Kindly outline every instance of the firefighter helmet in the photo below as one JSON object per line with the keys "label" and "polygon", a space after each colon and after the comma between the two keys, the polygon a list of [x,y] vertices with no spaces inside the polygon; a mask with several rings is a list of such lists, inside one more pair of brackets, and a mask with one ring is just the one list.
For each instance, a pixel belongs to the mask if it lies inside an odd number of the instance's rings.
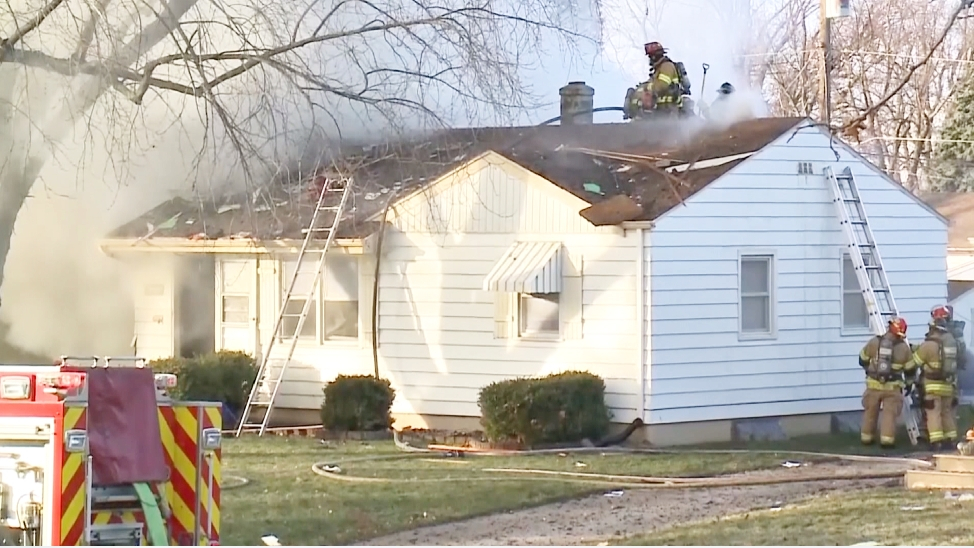
{"label": "firefighter helmet", "polygon": [[901,317],[894,317],[889,320],[889,332],[895,336],[900,337],[900,338],[905,337],[908,328],[907,323],[905,319]]}
{"label": "firefighter helmet", "polygon": [[728,82],[725,82],[719,87],[717,91],[719,94],[728,95],[735,92],[734,86]]}
{"label": "firefighter helmet", "polygon": [[659,42],[654,41],[644,44],[644,50],[645,54],[652,59],[655,59],[661,57],[666,54],[666,50],[663,47]]}
{"label": "firefighter helmet", "polygon": [[934,307],[931,311],[931,317],[934,321],[938,320],[951,321],[953,314],[953,307],[950,305],[939,305]]}

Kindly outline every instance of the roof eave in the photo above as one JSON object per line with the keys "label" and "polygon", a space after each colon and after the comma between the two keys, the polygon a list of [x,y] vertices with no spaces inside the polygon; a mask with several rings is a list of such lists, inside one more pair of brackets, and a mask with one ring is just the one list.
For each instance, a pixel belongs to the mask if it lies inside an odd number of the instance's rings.
{"label": "roof eave", "polygon": [[[299,253],[304,240],[294,239],[260,240],[248,239],[225,239],[193,240],[171,237],[145,238],[105,238],[98,245],[102,252],[110,256],[146,253],[165,253],[174,254],[199,253],[222,254],[264,254]],[[332,244],[348,254],[362,254],[364,246],[364,238],[336,238]],[[323,247],[324,241],[311,243],[310,249],[319,249]]]}

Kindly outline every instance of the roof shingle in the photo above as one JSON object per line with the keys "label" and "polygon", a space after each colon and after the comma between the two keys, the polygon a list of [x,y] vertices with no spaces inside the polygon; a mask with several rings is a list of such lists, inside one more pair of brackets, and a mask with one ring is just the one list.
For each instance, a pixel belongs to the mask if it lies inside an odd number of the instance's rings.
{"label": "roof shingle", "polygon": [[[561,126],[457,129],[440,131],[423,138],[372,146],[354,154],[345,154],[337,164],[317,170],[315,176],[293,181],[274,181],[261,190],[230,196],[220,203],[177,198],[164,203],[113,231],[109,238],[175,237],[180,238],[253,238],[261,240],[304,237],[300,231],[308,226],[317,196],[313,182],[321,183],[328,170],[340,169],[353,177],[353,189],[337,237],[360,237],[373,233],[378,224],[367,220],[381,212],[389,198],[423,186],[491,149],[597,207],[587,208],[585,217],[595,224],[615,224],[627,220],[654,220],[743,161],[732,158],[718,165],[694,167],[693,163],[758,151],[805,119],[801,118],[761,118],[741,122],[722,130],[705,129],[686,122],[663,122]],[[666,174],[667,165],[689,164],[690,168],[678,173]]]}

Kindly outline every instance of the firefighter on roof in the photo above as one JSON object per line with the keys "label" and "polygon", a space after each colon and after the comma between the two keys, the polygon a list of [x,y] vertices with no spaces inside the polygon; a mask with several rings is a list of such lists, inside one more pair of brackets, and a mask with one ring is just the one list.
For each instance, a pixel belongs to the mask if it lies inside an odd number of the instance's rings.
{"label": "firefighter on roof", "polygon": [[908,379],[912,377],[915,365],[911,350],[905,339],[907,324],[903,318],[895,317],[890,320],[885,334],[871,338],[860,352],[859,365],[866,371],[866,389],[862,398],[864,411],[861,428],[861,441],[865,444],[872,444],[875,440],[877,421],[879,422],[879,442],[884,447],[892,447],[895,443],[896,424],[904,402],[903,391]]}
{"label": "firefighter on roof", "polygon": [[942,306],[934,309],[931,313],[930,328],[925,339],[918,347],[914,355],[914,360],[921,371],[920,382],[928,441],[932,447],[943,450],[951,450],[952,442],[957,436],[954,412],[958,402],[956,395],[957,372],[959,368],[959,346],[949,327],[950,310]]}
{"label": "firefighter on roof", "polygon": [[650,62],[650,80],[642,83],[627,92],[626,107],[626,118],[637,118],[646,113],[675,115],[679,113],[683,107],[683,101],[684,95],[689,95],[689,81],[680,64],[674,62],[666,55],[666,51],[659,42],[651,42],[644,45],[644,51]]}

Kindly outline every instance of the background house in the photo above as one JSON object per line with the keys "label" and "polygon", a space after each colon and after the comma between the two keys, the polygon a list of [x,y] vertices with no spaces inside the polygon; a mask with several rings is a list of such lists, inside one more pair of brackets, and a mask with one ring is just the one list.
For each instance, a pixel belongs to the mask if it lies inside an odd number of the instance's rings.
{"label": "background house", "polygon": [[[971,240],[974,236],[974,193],[960,192],[934,192],[922,194],[921,198],[936,209],[949,220],[947,265],[948,289],[948,301],[953,307],[957,318],[966,322],[965,335],[969,348],[970,357],[974,363],[974,354],[969,347],[974,344],[974,295],[971,290],[974,286],[974,244]],[[965,400],[974,403],[974,368],[960,373],[959,384]]]}
{"label": "background house", "polygon": [[[397,387],[396,426],[473,427],[478,419],[478,389],[495,380],[574,369],[590,370],[606,379],[609,405],[619,423],[642,417],[651,441],[662,444],[727,439],[737,430],[759,428],[794,433],[830,429],[834,415],[859,410],[863,376],[854,359],[869,332],[861,297],[822,169],[853,169],[902,314],[912,326],[922,325],[931,307],[946,298],[946,222],[940,215],[808,120],[767,118],[743,122],[726,129],[608,124],[450,131],[422,141],[369,150],[347,159],[357,167],[355,203],[323,284],[305,289],[316,302],[315,318],[304,331],[279,402],[293,420],[315,416],[323,384],[339,373],[371,373],[375,367]],[[280,303],[282,283],[308,214],[308,187],[278,184],[267,198],[199,205],[174,199],[114,232],[102,248],[131,264],[140,284],[136,302],[140,355],[168,355],[213,346],[259,352],[269,339]],[[376,251],[383,218],[387,222],[379,258],[377,322],[371,320]],[[373,362],[373,332],[378,343]]]}

